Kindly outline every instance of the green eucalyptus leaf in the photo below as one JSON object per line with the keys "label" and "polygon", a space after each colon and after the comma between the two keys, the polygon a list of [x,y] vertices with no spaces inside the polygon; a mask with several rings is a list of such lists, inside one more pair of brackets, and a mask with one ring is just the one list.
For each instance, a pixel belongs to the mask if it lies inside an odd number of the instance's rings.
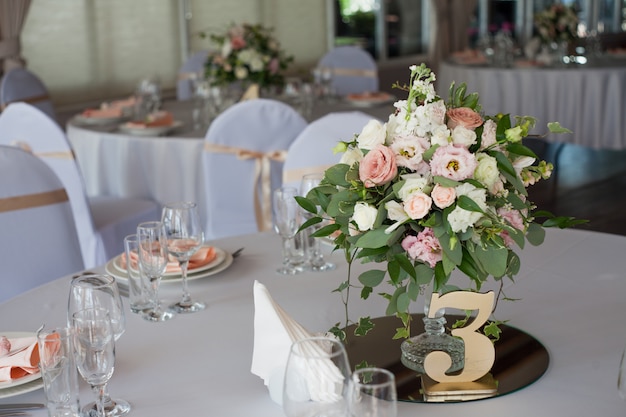
{"label": "green eucalyptus leaf", "polygon": [[329,168],[325,172],[325,178],[330,184],[342,187],[349,187],[349,183],[346,179],[346,175],[351,166],[344,164],[336,164]]}
{"label": "green eucalyptus leaf", "polygon": [[496,277],[502,277],[506,272],[508,256],[508,248],[500,248],[493,246],[489,246],[485,248],[479,245],[477,245],[475,253],[477,258],[487,273]]}
{"label": "green eucalyptus leaf", "polygon": [[379,248],[386,245],[390,238],[390,235],[386,233],[384,228],[378,228],[380,229],[371,230],[366,232],[360,236],[355,245],[360,248]]}
{"label": "green eucalyptus leaf", "polygon": [[475,212],[484,213],[481,207],[473,200],[469,197],[465,195],[462,195],[458,197],[457,202],[458,207],[468,211]]}
{"label": "green eucalyptus leaf", "polygon": [[528,241],[531,245],[536,246],[542,244],[545,238],[545,230],[538,224],[533,222],[528,226],[527,231],[526,237]]}
{"label": "green eucalyptus leaf", "polygon": [[552,133],[572,133],[572,131],[568,129],[561,126],[559,122],[551,122],[547,124],[549,131]]}
{"label": "green eucalyptus leaf", "polygon": [[381,270],[369,270],[360,274],[359,278],[359,282],[360,282],[364,285],[371,287],[375,287],[379,285],[383,281],[387,271]]}
{"label": "green eucalyptus leaf", "polygon": [[432,181],[436,184],[439,184],[444,187],[454,188],[462,184],[463,183],[441,176],[434,176]]}
{"label": "green eucalyptus leaf", "polygon": [[316,205],[310,200],[304,197],[298,196],[295,197],[295,198],[297,202],[302,208],[310,213],[317,214],[318,210],[317,205]]}
{"label": "green eucalyptus leaf", "polygon": [[400,293],[397,299],[397,307],[398,311],[402,311],[404,312],[408,311],[411,300],[409,296],[406,292]]}

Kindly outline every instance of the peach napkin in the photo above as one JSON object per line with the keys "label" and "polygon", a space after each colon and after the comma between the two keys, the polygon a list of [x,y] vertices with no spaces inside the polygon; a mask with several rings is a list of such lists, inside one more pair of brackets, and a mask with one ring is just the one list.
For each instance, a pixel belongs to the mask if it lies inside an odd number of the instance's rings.
{"label": "peach napkin", "polygon": [[11,345],[11,350],[7,355],[0,357],[0,382],[8,382],[38,372],[39,356],[37,341],[36,337],[9,338]]}
{"label": "peach napkin", "polygon": [[[188,271],[191,272],[196,269],[204,266],[214,261],[217,255],[214,247],[210,246],[203,246],[191,257],[188,266]],[[171,256],[166,268],[166,273],[179,273],[181,272],[178,261]],[[119,265],[122,269],[126,269],[127,262],[125,252],[119,256]],[[137,253],[133,252],[131,255],[131,266],[133,269],[137,269],[138,257]]]}
{"label": "peach napkin", "polygon": [[172,126],[174,123],[173,115],[169,112],[165,111],[158,111],[148,115],[145,120],[133,121],[127,123],[127,126],[135,128],[161,127],[168,126]]}
{"label": "peach napkin", "polygon": [[80,114],[84,117],[89,118],[104,118],[102,119],[111,118],[117,118],[122,117],[123,113],[123,109],[120,107],[116,107],[112,108],[90,109],[85,110]]}

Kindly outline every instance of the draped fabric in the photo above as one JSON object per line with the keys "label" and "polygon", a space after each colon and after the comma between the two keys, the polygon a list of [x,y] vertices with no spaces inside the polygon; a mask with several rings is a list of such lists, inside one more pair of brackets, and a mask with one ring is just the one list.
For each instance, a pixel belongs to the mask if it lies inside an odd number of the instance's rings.
{"label": "draped fabric", "polygon": [[431,4],[433,28],[431,38],[429,63],[431,68],[436,72],[438,68],[439,62],[447,58],[452,52],[462,50],[468,47],[468,31],[471,19],[477,4],[477,0],[431,0]]}
{"label": "draped fabric", "polygon": [[13,68],[26,66],[25,60],[21,56],[20,34],[26,18],[32,0],[0,0],[0,60],[2,63],[1,71],[5,73]]}

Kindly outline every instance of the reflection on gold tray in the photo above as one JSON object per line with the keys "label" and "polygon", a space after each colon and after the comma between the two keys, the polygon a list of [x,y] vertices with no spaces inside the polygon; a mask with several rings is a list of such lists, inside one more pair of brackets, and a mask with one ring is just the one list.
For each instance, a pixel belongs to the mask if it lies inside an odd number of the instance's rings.
{"label": "reflection on gold tray", "polygon": [[[523,388],[538,380],[546,372],[549,362],[549,355],[545,347],[532,336],[516,328],[505,325],[500,325],[502,332],[500,339],[495,344],[495,361],[489,375],[497,387],[497,392],[493,392],[489,385],[485,386],[485,391],[480,393],[463,392],[458,395],[451,393],[437,397],[433,395],[428,396],[424,395],[421,375],[405,367],[400,361],[401,353],[400,346],[402,339],[392,340],[397,328],[401,326],[401,320],[393,316],[374,318],[375,328],[365,336],[354,336],[353,326],[348,327],[345,345],[352,367],[364,361],[370,365],[388,369],[395,375],[399,400],[411,402],[461,402],[479,400],[501,396]],[[413,336],[423,332],[422,314],[414,314],[411,328]],[[446,316],[449,326],[462,316]],[[425,379],[425,386],[432,390],[432,385]],[[484,381],[488,381],[481,379],[476,382]]]}

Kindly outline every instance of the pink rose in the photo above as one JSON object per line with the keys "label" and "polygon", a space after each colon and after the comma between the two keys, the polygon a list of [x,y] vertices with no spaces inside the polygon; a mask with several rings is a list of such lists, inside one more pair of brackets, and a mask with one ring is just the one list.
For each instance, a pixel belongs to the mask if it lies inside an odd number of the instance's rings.
{"label": "pink rose", "polygon": [[233,50],[237,50],[242,49],[246,46],[246,42],[244,38],[240,36],[236,36],[232,38],[231,39],[231,46]]}
{"label": "pink rose", "polygon": [[397,167],[393,151],[384,145],[377,145],[365,155],[361,161],[359,168],[359,178],[367,188],[383,185],[391,181],[397,174]]}
{"label": "pink rose", "polygon": [[402,241],[401,245],[411,259],[415,260],[419,260],[428,264],[432,269],[442,258],[442,251],[440,243],[434,235],[432,228],[426,228],[417,235],[418,236],[409,235]]}
{"label": "pink rose", "polygon": [[271,74],[275,74],[278,73],[279,67],[279,62],[277,58],[272,58],[269,63],[268,66],[269,71]]}
{"label": "pink rose", "polygon": [[459,125],[464,127],[467,129],[474,129],[480,126],[483,122],[482,118],[479,113],[469,108],[465,107],[461,107],[459,108],[452,108],[447,111],[448,121],[447,125],[451,130],[455,127]]}
{"label": "pink rose", "polygon": [[476,156],[463,147],[451,145],[438,147],[430,162],[432,174],[459,181],[472,177],[477,165]]}
{"label": "pink rose", "polygon": [[424,193],[420,191],[412,194],[404,201],[403,206],[404,210],[410,218],[415,220],[424,218],[428,213],[432,206],[432,201],[431,197]]}
{"label": "pink rose", "polygon": [[438,208],[443,209],[450,206],[454,202],[456,198],[456,192],[454,188],[441,186],[440,184],[436,184],[431,193],[431,197],[434,203]]}

